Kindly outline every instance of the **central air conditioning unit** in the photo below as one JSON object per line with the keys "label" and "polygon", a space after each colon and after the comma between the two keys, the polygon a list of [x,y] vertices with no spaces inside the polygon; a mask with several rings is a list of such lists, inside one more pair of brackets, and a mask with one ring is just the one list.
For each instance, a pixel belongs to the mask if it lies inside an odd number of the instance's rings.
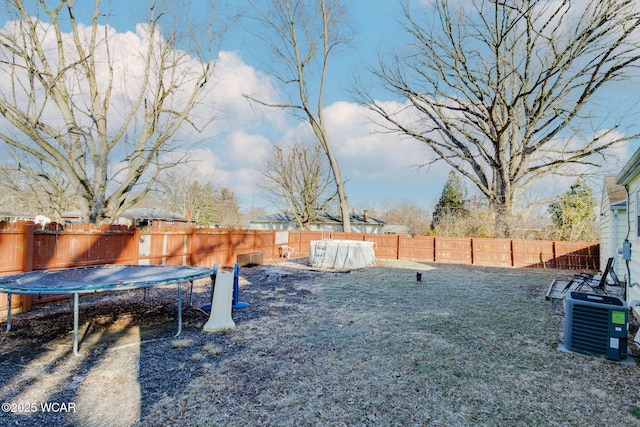
{"label": "central air conditioning unit", "polygon": [[565,295],[564,307],[565,311],[564,320],[564,344],[567,350],[586,354],[604,356],[608,359],[619,360],[626,358],[627,354],[628,320],[629,311],[626,302],[620,298],[603,295],[572,291]]}

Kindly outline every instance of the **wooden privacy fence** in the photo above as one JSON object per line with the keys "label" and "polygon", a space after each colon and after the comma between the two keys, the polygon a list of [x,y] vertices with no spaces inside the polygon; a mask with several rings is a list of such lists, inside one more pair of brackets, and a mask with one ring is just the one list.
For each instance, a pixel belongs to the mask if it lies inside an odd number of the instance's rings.
{"label": "wooden privacy fence", "polygon": [[[66,225],[63,229],[52,223],[46,230],[29,222],[0,223],[0,276],[30,271],[110,264],[151,264],[190,265],[211,267],[215,264],[232,267],[240,255],[260,252],[265,260],[278,257],[280,247],[285,245],[294,249],[294,257],[308,257],[311,241],[325,239],[357,240],[374,242],[376,258],[487,266],[586,269],[599,269],[599,243],[445,237],[435,236],[415,236],[313,231],[268,231],[202,228],[178,225],[164,225],[140,228],[121,226],[101,226],[82,224]],[[26,311],[33,305],[49,301],[55,297],[26,295],[15,299],[15,309]],[[6,298],[0,293],[0,313],[6,310]]]}

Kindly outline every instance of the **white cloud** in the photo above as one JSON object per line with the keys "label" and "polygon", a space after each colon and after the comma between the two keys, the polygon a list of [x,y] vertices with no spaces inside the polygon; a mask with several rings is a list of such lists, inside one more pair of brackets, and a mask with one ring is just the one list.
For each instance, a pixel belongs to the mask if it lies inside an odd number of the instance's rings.
{"label": "white cloud", "polygon": [[242,95],[251,95],[267,102],[272,102],[277,99],[277,92],[269,76],[246,64],[237,52],[220,51],[218,56],[214,73],[215,83],[215,89],[212,95],[212,101],[220,107],[224,117],[223,123],[217,123],[218,127],[236,130],[238,129],[224,125],[240,122],[244,125],[244,130],[267,126],[282,130],[286,125],[286,115],[281,109],[266,107],[256,103],[251,103]]}
{"label": "white cloud", "polygon": [[190,150],[188,163],[179,167],[185,171],[193,171],[195,175],[212,180],[216,186],[228,188],[242,198],[246,205],[254,190],[255,185],[260,177],[253,167],[261,159],[270,144],[269,139],[261,135],[251,134],[240,131],[229,134],[228,138],[223,138],[200,148]]}
{"label": "white cloud", "polygon": [[336,154],[348,167],[348,174],[355,178],[361,179],[380,178],[393,180],[406,178],[408,172],[416,166],[427,162],[429,152],[424,145],[416,141],[401,140],[397,135],[380,132],[379,126],[373,123],[374,117],[372,112],[363,106],[344,102],[339,102],[328,107],[325,111],[325,117],[331,138],[334,144]]}
{"label": "white cloud", "polygon": [[198,175],[216,180],[224,180],[228,175],[228,171],[225,170],[224,164],[225,162],[213,150],[206,148],[195,149],[189,151],[189,162],[183,166],[186,168],[195,171]]}
{"label": "white cloud", "polygon": [[235,162],[251,166],[259,162],[262,157],[267,153],[270,142],[270,140],[263,135],[253,134],[249,134],[243,131],[238,130],[230,135],[229,139],[225,144],[228,151],[227,156]]}

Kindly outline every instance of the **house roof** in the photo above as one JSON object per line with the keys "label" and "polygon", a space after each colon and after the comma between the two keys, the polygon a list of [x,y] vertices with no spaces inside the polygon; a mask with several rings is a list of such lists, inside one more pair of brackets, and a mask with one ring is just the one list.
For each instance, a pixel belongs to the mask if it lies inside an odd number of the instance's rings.
{"label": "house roof", "polygon": [[[146,219],[150,219],[172,221],[189,221],[189,219],[185,216],[162,209],[156,208],[132,208],[124,211],[120,216],[120,218],[124,218],[132,220]],[[61,217],[65,218],[80,218],[80,210],[64,212]]]}
{"label": "house roof", "polygon": [[617,184],[625,186],[635,179],[640,173],[640,149],[638,149],[633,155],[629,161],[625,165],[622,170],[617,176],[615,182]]}
{"label": "house roof", "polygon": [[[296,221],[295,217],[290,213],[279,213],[260,217],[251,220],[252,223],[295,223]],[[365,220],[365,215],[361,215],[352,213],[350,216],[351,223],[375,225],[382,225],[386,224],[385,221],[380,220],[367,215]],[[334,215],[324,212],[319,215],[317,219],[312,222],[315,224],[341,224],[343,219],[338,215]]]}
{"label": "house roof", "polygon": [[616,184],[616,176],[612,175],[604,177],[604,185],[610,206],[614,207],[620,207],[626,205],[627,194],[624,186],[622,185]]}
{"label": "house roof", "polygon": [[0,214],[0,220],[5,219],[34,219],[35,215],[25,213],[21,212],[9,211],[1,211]]}
{"label": "house roof", "polygon": [[134,220],[139,219],[151,219],[173,221],[190,221],[187,217],[167,210],[156,208],[135,208],[124,211],[120,217]]}

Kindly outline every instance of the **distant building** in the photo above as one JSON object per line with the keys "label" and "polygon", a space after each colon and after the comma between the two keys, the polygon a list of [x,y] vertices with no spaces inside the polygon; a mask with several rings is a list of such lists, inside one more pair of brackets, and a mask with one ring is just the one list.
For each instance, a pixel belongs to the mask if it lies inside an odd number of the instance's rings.
{"label": "distant building", "polygon": [[[163,224],[194,224],[194,221],[185,216],[167,210],[156,208],[132,208],[124,211],[120,217],[116,219],[113,223],[119,225],[135,225],[139,227]],[[76,223],[80,221],[80,211],[70,211],[62,214],[62,218],[64,222]]]}
{"label": "distant building", "polygon": [[[249,221],[250,225],[250,229],[259,230],[299,230],[300,227],[293,215],[289,213],[280,213],[256,218]],[[369,216],[365,213],[361,214],[350,214],[351,232],[361,233],[383,234],[386,223],[384,221],[373,218]],[[337,215],[333,215],[323,212],[309,225],[308,230],[313,231],[343,231],[342,218]]]}
{"label": "distant building", "polygon": [[35,221],[36,217],[35,215],[26,214],[24,213],[5,211],[0,211],[0,222],[11,222],[11,223],[19,221]]}

